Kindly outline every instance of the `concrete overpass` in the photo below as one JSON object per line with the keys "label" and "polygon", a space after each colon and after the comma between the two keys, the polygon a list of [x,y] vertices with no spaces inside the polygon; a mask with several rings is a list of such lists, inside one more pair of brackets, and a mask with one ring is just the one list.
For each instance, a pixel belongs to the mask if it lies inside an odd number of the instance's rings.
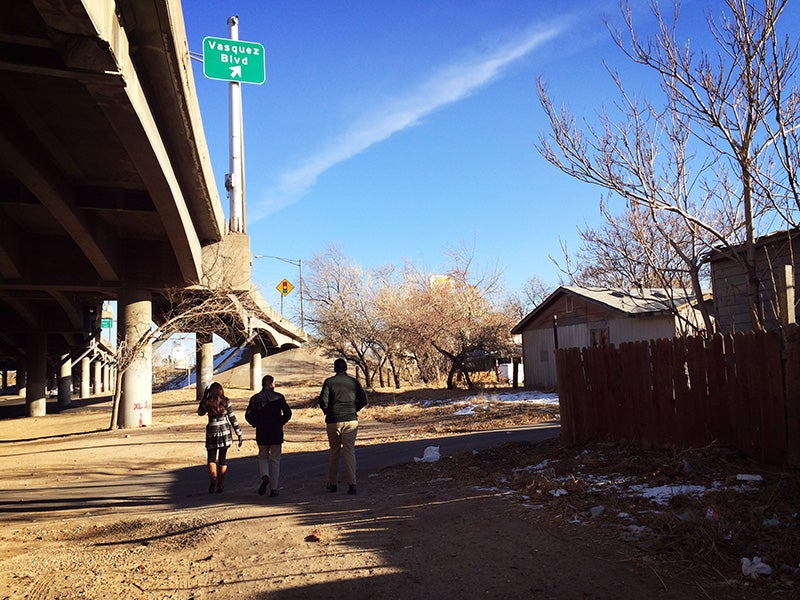
{"label": "concrete overpass", "polygon": [[[283,319],[251,287],[249,238],[244,234],[229,234],[214,179],[199,112],[180,2],[176,0],[18,0],[0,3],[0,368],[26,373],[26,399],[31,415],[44,413],[45,379],[98,334],[103,301],[113,299],[120,303],[120,331],[131,336],[158,319],[164,306],[165,290],[191,287],[201,295],[209,290],[226,289],[242,295],[245,312],[234,317],[248,321],[221,333],[231,344],[255,343],[257,352],[268,352],[305,342],[305,334]],[[146,373],[134,368],[122,393],[141,401]]]}

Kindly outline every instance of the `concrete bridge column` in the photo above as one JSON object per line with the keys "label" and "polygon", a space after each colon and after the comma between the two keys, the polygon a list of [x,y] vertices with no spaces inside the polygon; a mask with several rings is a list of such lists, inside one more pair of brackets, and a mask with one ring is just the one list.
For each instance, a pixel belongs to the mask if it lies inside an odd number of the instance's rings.
{"label": "concrete bridge column", "polygon": [[255,345],[255,344],[250,347],[250,389],[257,391],[261,389],[262,369],[262,358],[260,345]]}
{"label": "concrete bridge column", "polygon": [[91,358],[88,356],[84,356],[81,360],[81,370],[80,393],[80,398],[87,398],[91,396],[90,384],[91,384],[90,372]]}
{"label": "concrete bridge column", "polygon": [[24,368],[19,368],[16,373],[17,395],[24,397],[26,396],[26,386],[27,376],[26,372]]}
{"label": "concrete bridge column", "polygon": [[212,334],[196,334],[196,396],[198,403],[202,399],[204,391],[213,382],[213,338]]}
{"label": "concrete bridge column", "polygon": [[[152,343],[147,343],[133,358],[123,374],[118,426],[122,428],[132,428],[152,425]],[[123,290],[119,298],[119,326],[125,340],[133,344],[150,331],[152,320],[152,298],[149,292],[141,290]]]}
{"label": "concrete bridge column", "polygon": [[25,395],[27,412],[28,417],[42,416],[46,415],[46,390],[47,368],[46,358],[47,344],[47,337],[44,331],[39,330],[29,333],[27,344],[26,372],[23,372],[21,393]]}
{"label": "concrete bridge column", "polygon": [[93,394],[98,395],[102,393],[101,381],[102,369],[102,358],[97,358],[92,362],[93,384]]}
{"label": "concrete bridge column", "polygon": [[69,351],[61,356],[59,365],[58,386],[58,407],[66,407],[70,405],[72,392],[72,362]]}
{"label": "concrete bridge column", "polygon": [[110,393],[110,379],[111,367],[108,362],[103,362],[102,367],[102,389],[103,393]]}
{"label": "concrete bridge column", "polygon": [[117,379],[118,367],[115,363],[110,366],[109,375],[110,376],[109,383],[109,393],[115,393],[117,388]]}

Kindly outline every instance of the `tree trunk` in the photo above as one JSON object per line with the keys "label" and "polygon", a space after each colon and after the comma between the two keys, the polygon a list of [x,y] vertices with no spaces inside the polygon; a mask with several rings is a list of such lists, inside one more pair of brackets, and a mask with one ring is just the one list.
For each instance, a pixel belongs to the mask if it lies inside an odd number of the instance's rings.
{"label": "tree trunk", "polygon": [[752,179],[747,164],[742,164],[743,201],[746,233],[745,248],[745,256],[747,280],[747,291],[748,301],[753,321],[753,329],[758,330],[763,330],[763,315],[760,302],[760,285],[756,270],[756,257],[755,238],[752,207]]}
{"label": "tree trunk", "polygon": [[118,418],[121,396],[121,391],[122,389],[121,382],[124,371],[118,369],[115,376],[115,388],[112,403],[112,412],[109,430],[115,430],[118,426]]}
{"label": "tree trunk", "polygon": [[468,369],[463,365],[461,367],[461,371],[465,379],[468,389],[473,390],[471,389],[476,389],[476,385],[472,382],[471,378],[470,378]]}
{"label": "tree trunk", "polygon": [[401,388],[399,373],[394,363],[393,359],[390,354],[387,358],[394,383],[395,390]]}
{"label": "tree trunk", "polygon": [[710,338],[715,334],[715,326],[703,297],[702,287],[699,276],[699,269],[690,268],[690,274],[694,296],[698,303],[705,327],[705,337]]}
{"label": "tree trunk", "polygon": [[452,363],[450,367],[446,386],[448,390],[455,389],[454,377],[457,371],[455,364],[456,363]]}

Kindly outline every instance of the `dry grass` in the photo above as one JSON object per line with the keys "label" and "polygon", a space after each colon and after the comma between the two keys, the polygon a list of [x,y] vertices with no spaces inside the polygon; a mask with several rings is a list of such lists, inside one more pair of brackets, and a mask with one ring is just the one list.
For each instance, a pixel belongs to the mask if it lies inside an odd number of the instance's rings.
{"label": "dry grass", "polygon": [[[755,585],[741,571],[741,558],[759,556],[774,569],[772,576],[758,581],[758,590],[790,596],[800,592],[800,515],[800,480],[796,471],[765,466],[738,457],[734,452],[712,447],[680,452],[650,451],[599,444],[584,447],[564,448],[558,439],[532,444],[511,444],[488,451],[445,458],[436,463],[397,467],[397,476],[434,481],[439,480],[466,486],[490,487],[510,493],[539,519],[546,518],[570,528],[591,527],[601,529],[606,535],[629,542],[632,558],[658,562],[663,573],[667,565],[675,577],[701,580],[705,578],[724,579],[746,586]],[[677,493],[662,507],[630,489],[635,485],[651,488],[662,486],[699,486],[707,491],[697,495]],[[738,474],[759,474],[764,479],[759,483],[737,482]]]}

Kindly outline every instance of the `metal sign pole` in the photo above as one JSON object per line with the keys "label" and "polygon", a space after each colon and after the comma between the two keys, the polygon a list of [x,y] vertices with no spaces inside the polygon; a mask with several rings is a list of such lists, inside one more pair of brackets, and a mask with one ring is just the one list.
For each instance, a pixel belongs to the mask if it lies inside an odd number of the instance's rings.
{"label": "metal sign pole", "polygon": [[[229,231],[237,233],[244,233],[242,183],[242,170],[243,154],[241,137],[242,133],[242,118],[241,85],[240,81],[229,81],[229,116],[230,138],[230,170],[229,179],[226,184],[230,197],[230,218]],[[230,40],[238,40],[238,16],[232,16],[227,21]]]}
{"label": "metal sign pole", "polygon": [[300,307],[301,331],[304,331],[304,312],[303,287],[302,264],[302,259],[298,259],[299,273],[299,285]]}

